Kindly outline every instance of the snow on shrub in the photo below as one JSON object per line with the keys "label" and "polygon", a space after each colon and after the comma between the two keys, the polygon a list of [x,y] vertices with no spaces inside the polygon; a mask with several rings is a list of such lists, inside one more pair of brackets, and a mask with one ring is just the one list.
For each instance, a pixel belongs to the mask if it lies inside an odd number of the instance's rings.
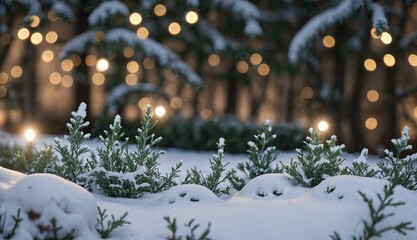
{"label": "snow on shrub", "polygon": [[408,144],[410,138],[409,131],[409,127],[403,127],[401,138],[391,140],[396,149],[396,154],[386,149],[384,153],[385,153],[385,161],[378,162],[379,172],[381,178],[386,179],[390,181],[395,185],[402,185],[402,186],[412,190],[417,190],[417,169],[415,165],[417,161],[417,152],[411,155],[407,155],[403,157],[404,152],[412,149],[412,146]]}
{"label": "snow on shrub", "polygon": [[228,174],[228,178],[233,187],[240,191],[249,180],[261,175],[269,173],[278,173],[282,171],[277,164],[276,166],[271,165],[276,159],[276,148],[273,146],[268,146],[276,137],[276,135],[272,133],[272,128],[270,120],[266,120],[263,126],[262,130],[258,131],[258,134],[254,135],[255,141],[256,142],[248,141],[249,151],[248,149],[249,157],[248,155],[249,161],[242,163],[237,163],[237,169],[245,175],[242,177],[238,175],[236,170],[232,169]]}
{"label": "snow on shrub", "polygon": [[98,212],[95,198],[87,191],[81,187],[60,177],[50,174],[34,174],[23,177],[19,174],[15,173],[17,177],[22,177],[21,179],[5,190],[0,203],[3,208],[7,210],[3,215],[7,223],[7,227],[14,226],[13,219],[17,217],[18,212],[21,219],[16,227],[15,239],[52,239],[55,235],[60,239],[66,237],[79,238],[97,239],[95,231]]}
{"label": "snow on shrub", "polygon": [[160,202],[164,204],[178,204],[180,203],[185,204],[191,202],[219,202],[220,200],[214,193],[205,187],[200,185],[192,184],[184,184],[182,185],[175,186],[164,192],[162,198],[161,196]]}
{"label": "snow on shrub", "polygon": [[330,140],[324,141],[320,138],[320,133],[311,128],[309,129],[310,134],[304,142],[304,152],[300,149],[296,149],[297,155],[297,160],[291,160],[288,165],[282,164],[284,171],[290,175],[296,183],[306,187],[312,187],[316,186],[326,178],[340,174],[341,170],[340,165],[344,161],[341,157],[344,145],[336,145],[337,137],[333,135]]}
{"label": "snow on shrub", "polygon": [[291,177],[285,174],[266,174],[257,177],[249,181],[236,196],[257,199],[277,199],[279,196],[279,199],[286,199],[294,197],[294,190],[296,190],[295,193],[299,192],[295,189],[302,189],[297,187],[290,181]]}

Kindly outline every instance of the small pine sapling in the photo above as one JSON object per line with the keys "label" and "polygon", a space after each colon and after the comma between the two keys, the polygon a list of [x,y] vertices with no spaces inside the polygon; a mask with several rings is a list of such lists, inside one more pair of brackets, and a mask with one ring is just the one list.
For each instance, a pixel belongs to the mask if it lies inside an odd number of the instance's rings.
{"label": "small pine sapling", "polygon": [[14,217],[14,215],[11,216],[13,223],[12,222],[11,226],[7,226],[6,222],[7,216],[7,211],[0,212],[0,237],[2,237],[5,239],[9,239],[13,238],[16,233],[17,229],[19,228],[20,224],[23,220],[24,219],[20,216],[21,210],[22,209],[18,208],[17,213]]}
{"label": "small pine sapling", "polygon": [[139,136],[136,136],[136,151],[134,154],[134,158],[138,166],[143,166],[145,169],[139,180],[138,184],[140,184],[142,191],[150,192],[154,193],[163,191],[177,184],[173,180],[178,177],[178,174],[183,163],[179,163],[174,167],[172,167],[170,172],[163,176],[158,169],[158,159],[165,151],[153,150],[151,149],[163,139],[160,137],[155,138],[155,134],[151,134],[151,130],[156,126],[157,122],[152,120],[151,108],[148,104],[144,117],[144,119],[141,123],[141,126],[138,130]]}
{"label": "small pine sapling", "polygon": [[49,230],[48,238],[47,236],[46,239],[57,240],[71,240],[75,238],[75,234],[76,230],[74,229],[66,233],[61,232],[61,231],[63,228],[63,227],[58,225],[57,223],[57,219],[56,218],[52,218],[50,221],[51,225],[50,227],[44,228]]}
{"label": "small pine sapling", "polygon": [[126,218],[128,213],[126,211],[119,219],[115,219],[114,215],[111,215],[111,220],[107,220],[108,216],[106,213],[106,209],[102,210],[100,209],[102,208],[98,207],[98,211],[99,215],[97,219],[97,223],[96,228],[97,232],[100,234],[101,238],[105,239],[109,237],[110,237],[111,232],[117,228],[122,226],[126,224],[130,224],[130,222],[126,221]]}
{"label": "small pine sapling", "polygon": [[[362,222],[364,227],[362,233],[358,236],[352,236],[352,240],[369,240],[374,239],[381,238],[383,234],[390,231],[394,231],[399,233],[405,236],[408,231],[414,230],[414,227],[411,226],[412,222],[401,222],[395,225],[391,225],[380,227],[379,225],[385,220],[386,220],[394,215],[394,212],[386,213],[387,208],[396,207],[406,204],[403,202],[394,202],[393,198],[395,185],[392,183],[388,183],[390,184],[385,185],[383,195],[378,193],[377,196],[379,202],[375,205],[373,199],[367,196],[362,192],[358,191],[363,200],[368,206],[370,216],[370,220],[363,220]],[[330,236],[332,240],[342,240],[340,233],[335,232]]]}
{"label": "small pine sapling", "polygon": [[51,146],[46,146],[39,150],[32,148],[25,151],[19,151],[16,153],[16,157],[22,166],[26,174],[43,173],[47,171],[51,165],[57,161],[57,159],[52,150]]}
{"label": "small pine sapling", "polygon": [[402,135],[400,139],[392,139],[391,141],[396,148],[397,154],[394,155],[394,153],[386,149],[384,153],[385,153],[385,161],[378,162],[379,172],[381,178],[386,179],[390,181],[395,185],[400,185],[411,190],[417,190],[417,169],[415,168],[415,164],[417,160],[417,154],[408,155],[402,158],[401,159],[401,155],[406,151],[412,149],[412,146],[408,144],[410,137],[409,133],[409,129],[407,126],[402,129]]}
{"label": "small pine sapling", "polygon": [[186,177],[184,181],[185,184],[196,184],[204,186],[209,189],[218,196],[225,194],[229,194],[232,186],[228,185],[224,188],[220,188],[220,184],[226,182],[228,177],[227,174],[222,177],[223,173],[226,171],[225,167],[230,163],[223,164],[222,160],[224,157],[224,152],[225,140],[222,138],[220,138],[217,144],[218,148],[218,152],[212,156],[209,160],[210,164],[211,173],[205,177],[202,173],[195,168],[190,171],[187,171]]}
{"label": "small pine sapling", "polygon": [[192,219],[187,223],[185,225],[189,230],[190,231],[186,236],[182,236],[177,234],[178,228],[175,217],[172,221],[169,216],[165,216],[164,219],[167,223],[167,227],[171,233],[172,234],[164,239],[169,240],[183,240],[181,239],[190,240],[209,240],[210,229],[211,227],[211,223],[208,223],[208,225],[206,229],[199,235],[197,235],[196,231],[200,226],[200,224],[196,223],[194,223],[195,219]]}
{"label": "small pine sapling", "polygon": [[328,177],[337,175],[341,173],[340,164],[344,161],[341,156],[344,145],[336,145],[337,140],[336,136],[333,136],[328,140],[324,142],[320,137],[320,133],[311,128],[309,131],[310,134],[304,142],[304,152],[300,149],[296,149],[297,155],[297,160],[291,160],[287,166],[281,163],[285,172],[292,176],[293,179],[296,183],[306,187],[312,187],[316,186]]}
{"label": "small pine sapling", "polygon": [[243,178],[237,175],[237,171],[233,169],[227,174],[230,182],[234,189],[241,190],[243,187],[249,180],[261,175],[269,173],[278,173],[282,172],[278,165],[273,168],[272,164],[276,159],[276,148],[273,146],[267,146],[276,138],[276,134],[272,134],[272,128],[270,120],[266,120],[264,124],[262,129],[254,136],[256,142],[249,141],[248,144],[249,148],[247,152],[248,152],[249,156],[248,155],[249,161],[242,163],[237,163],[237,169],[245,174]]}
{"label": "small pine sapling", "polygon": [[86,134],[81,130],[89,125],[89,122],[84,120],[86,116],[86,107],[87,107],[85,103],[81,103],[79,107],[77,112],[72,112],[70,122],[66,125],[69,130],[69,135],[65,135],[65,139],[69,142],[69,145],[63,143],[60,139],[56,138],[54,144],[54,148],[61,156],[61,161],[56,163],[51,166],[51,172],[57,175],[80,185],[84,186],[86,183],[85,175],[88,171],[87,166],[81,157],[82,154],[89,152],[89,147],[82,144],[90,137],[90,134]]}
{"label": "small pine sapling", "polygon": [[135,198],[140,196],[140,191],[139,187],[136,183],[142,173],[145,170],[134,161],[133,155],[129,153],[127,143],[128,138],[121,142],[124,134],[121,130],[122,129],[120,116],[117,114],[112,125],[110,125],[110,131],[104,131],[106,137],[100,136],[100,139],[104,146],[105,147],[98,147],[97,150],[98,160],[96,160],[94,156],[89,163],[92,169],[91,174],[99,189],[103,191],[107,196],[114,197]]}
{"label": "small pine sapling", "polygon": [[368,160],[368,149],[364,148],[361,153],[359,157],[352,162],[352,166],[347,170],[347,174],[352,175],[363,177],[374,177],[377,173],[377,171],[373,169],[372,168],[368,163],[367,158]]}

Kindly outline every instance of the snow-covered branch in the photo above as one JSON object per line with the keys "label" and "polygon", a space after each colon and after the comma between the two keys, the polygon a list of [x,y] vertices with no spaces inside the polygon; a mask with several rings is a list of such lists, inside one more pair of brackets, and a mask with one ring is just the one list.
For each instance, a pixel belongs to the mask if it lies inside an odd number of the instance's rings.
{"label": "snow-covered branch", "polygon": [[164,90],[152,84],[142,83],[138,83],[132,86],[122,83],[108,92],[105,101],[105,105],[109,110],[110,114],[115,114],[119,108],[126,100],[126,96],[130,94],[137,93],[141,94],[146,93],[156,93],[164,98],[168,98]]}
{"label": "snow-covered branch", "polygon": [[310,41],[319,33],[324,29],[338,22],[346,19],[351,13],[359,8],[363,7],[365,3],[364,0],[343,0],[336,6],[330,9],[326,10],[318,15],[314,17],[305,25],[302,28],[294,37],[290,44],[289,49],[288,56],[291,62],[295,63],[298,62],[303,50]]}

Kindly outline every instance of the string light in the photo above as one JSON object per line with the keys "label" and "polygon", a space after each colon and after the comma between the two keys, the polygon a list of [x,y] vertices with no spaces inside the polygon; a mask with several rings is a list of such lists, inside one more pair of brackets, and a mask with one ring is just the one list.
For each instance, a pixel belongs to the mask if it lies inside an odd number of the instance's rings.
{"label": "string light", "polygon": [[147,39],[149,35],[149,30],[145,27],[140,27],[137,31],[136,33],[139,38],[143,40]]}
{"label": "string light", "polygon": [[413,54],[410,54],[408,57],[408,61],[411,66],[416,67],[417,67],[417,55]]}
{"label": "string light", "polygon": [[54,31],[51,31],[46,34],[45,39],[48,43],[52,44],[56,42],[57,42],[58,38],[58,34]]}
{"label": "string light", "polygon": [[139,25],[142,21],[142,17],[139,13],[135,12],[131,14],[129,18],[130,23],[133,25]]}
{"label": "string light", "polygon": [[46,50],[42,53],[41,57],[43,61],[47,63],[51,62],[54,58],[54,53],[50,50]]}
{"label": "string light", "polygon": [[365,127],[369,130],[373,130],[377,128],[378,124],[378,122],[376,118],[372,117],[368,118],[367,118],[365,122]]}
{"label": "string light", "polygon": [[142,110],[146,110],[147,106],[147,105],[151,105],[151,101],[148,98],[144,97],[146,98],[141,98],[138,102],[138,107]]}
{"label": "string light", "polygon": [[155,114],[159,117],[161,117],[165,116],[166,113],[166,109],[164,107],[159,105],[159,107],[158,105],[155,109]]}
{"label": "string light", "polygon": [[136,74],[131,74],[133,73],[129,74],[125,77],[125,81],[127,85],[132,86],[138,83],[138,78]]}
{"label": "string light", "polygon": [[387,32],[383,32],[381,35],[380,39],[383,43],[387,45],[391,43],[392,41],[392,36]]}
{"label": "string light", "polygon": [[317,125],[318,130],[322,132],[326,132],[329,128],[329,125],[327,121],[323,120],[321,121],[320,121]]}
{"label": "string light", "polygon": [[32,44],[37,45],[38,45],[42,42],[43,38],[42,34],[38,32],[34,32],[36,33],[33,33],[30,39],[32,43]]}
{"label": "string light", "polygon": [[250,57],[250,62],[254,65],[259,65],[262,61],[262,56],[258,53],[253,53]]}
{"label": "string light", "polygon": [[72,76],[68,75],[64,75],[62,78],[61,82],[62,86],[64,86],[66,88],[70,88],[73,84],[73,80]]}
{"label": "string light", "polygon": [[376,62],[372,59],[366,59],[364,62],[364,66],[367,71],[375,71],[377,67],[377,66]]}
{"label": "string light", "polygon": [[47,15],[49,20],[54,21],[58,20],[58,18],[54,12],[55,11],[49,11]]}
{"label": "string light", "polygon": [[95,66],[97,62],[97,58],[93,55],[88,55],[85,59],[86,65],[90,67],[91,67]]}
{"label": "string light", "polygon": [[8,76],[5,72],[1,72],[0,75],[0,84],[6,84],[8,81]]}
{"label": "string light", "polygon": [[139,64],[135,61],[131,61],[127,63],[126,67],[128,72],[133,73],[135,73],[139,71]]}
{"label": "string light", "polygon": [[75,55],[71,57],[71,60],[74,66],[78,66],[80,65],[82,60],[80,56],[79,55]]}
{"label": "string light", "polygon": [[93,84],[99,86],[103,85],[105,81],[105,76],[101,73],[95,73],[94,75],[93,73],[92,80]]}
{"label": "string light", "polygon": [[155,61],[151,58],[150,57],[146,57],[143,62],[143,65],[145,69],[149,70],[153,69],[155,65]]}
{"label": "string light", "polygon": [[183,100],[182,99],[178,97],[175,97],[171,99],[170,102],[170,106],[175,109],[177,109],[181,108],[183,104]]}
{"label": "string light", "polygon": [[29,37],[30,33],[28,29],[26,28],[21,28],[17,33],[18,38],[21,40],[25,40]]}
{"label": "string light", "polygon": [[200,114],[203,119],[206,120],[206,121],[211,119],[213,115],[213,111],[209,109],[206,109],[202,110]]}
{"label": "string light", "polygon": [[170,34],[174,35],[178,35],[181,31],[181,27],[179,23],[175,22],[171,22],[173,23],[170,23],[168,27],[168,32],[169,30]]}
{"label": "string light", "polygon": [[270,68],[267,64],[263,63],[259,65],[257,69],[259,75],[264,76],[268,75],[270,71]]}
{"label": "string light", "polygon": [[195,24],[198,20],[199,18],[198,14],[194,11],[190,11],[186,14],[185,18],[187,22],[187,23],[191,24]]}
{"label": "string light", "polygon": [[73,69],[74,65],[72,61],[68,59],[66,59],[62,61],[61,66],[62,69],[67,72],[71,71]]}
{"label": "string light", "polygon": [[126,58],[130,58],[133,57],[135,52],[134,52],[133,48],[129,47],[125,47],[123,50],[123,54]]}
{"label": "string light", "polygon": [[377,39],[381,38],[380,37],[377,33],[376,28],[372,28],[370,32],[372,38]]}
{"label": "string light", "polygon": [[314,92],[312,88],[307,86],[307,87],[302,88],[301,93],[302,98],[306,99],[310,99],[314,96]]}
{"label": "string light", "polygon": [[242,74],[243,74],[247,72],[248,72],[249,68],[249,66],[247,62],[242,60],[243,61],[239,61],[236,66],[237,71]]}
{"label": "string light", "polygon": [[379,93],[375,90],[369,90],[367,93],[367,99],[371,102],[377,102],[379,99]]}
{"label": "string light", "polygon": [[162,4],[158,4],[154,7],[154,11],[155,15],[161,17],[165,15],[167,11],[165,6]]}
{"label": "string light", "polygon": [[7,88],[4,86],[0,86],[0,97],[2,97],[2,98],[6,96],[7,94]]}
{"label": "string light", "polygon": [[95,37],[96,41],[102,41],[104,39],[105,35],[106,34],[102,31],[99,31],[95,33]]}
{"label": "string light", "polygon": [[40,22],[40,18],[38,16],[34,15],[30,17],[30,27],[34,28],[38,26],[39,26]]}
{"label": "string light", "polygon": [[13,66],[11,69],[11,76],[14,78],[18,78],[22,76],[23,72],[22,68],[19,66]]}
{"label": "string light", "polygon": [[322,42],[323,46],[325,46],[327,48],[332,48],[334,47],[336,43],[334,37],[330,35],[327,35],[323,37]]}
{"label": "string light", "polygon": [[107,69],[108,71],[109,66],[109,62],[108,60],[104,58],[101,58],[97,61],[96,66],[97,71],[102,72],[106,71]]}
{"label": "string light", "polygon": [[208,58],[208,62],[210,66],[214,67],[219,65],[220,63],[220,59],[219,55],[215,54],[211,54]]}
{"label": "string light", "polygon": [[35,130],[33,128],[29,127],[24,130],[24,134],[23,135],[26,140],[27,141],[31,143],[32,142],[35,140],[36,136],[37,135]]}
{"label": "string light", "polygon": [[61,83],[61,78],[62,80],[61,74],[57,72],[54,72],[50,74],[49,79],[50,83],[54,85],[57,85]]}
{"label": "string light", "polygon": [[395,59],[393,55],[389,54],[385,54],[383,58],[383,60],[386,66],[391,67],[395,65]]}

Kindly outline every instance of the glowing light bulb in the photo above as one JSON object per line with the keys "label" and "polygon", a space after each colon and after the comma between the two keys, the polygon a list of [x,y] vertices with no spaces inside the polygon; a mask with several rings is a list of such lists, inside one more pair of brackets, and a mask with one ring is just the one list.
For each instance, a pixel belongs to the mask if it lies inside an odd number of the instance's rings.
{"label": "glowing light bulb", "polygon": [[327,121],[323,120],[319,122],[317,126],[318,130],[322,132],[324,132],[328,130],[329,129],[329,125]]}
{"label": "glowing light bulb", "polygon": [[33,141],[36,137],[36,133],[34,129],[32,128],[27,128],[26,130],[25,128],[24,134],[24,138],[29,142],[33,142]]}
{"label": "glowing light bulb", "polygon": [[159,117],[163,117],[166,113],[166,111],[164,107],[162,106],[157,106],[155,109],[155,114]]}
{"label": "glowing light bulb", "polygon": [[102,72],[103,72],[107,70],[108,70],[109,66],[109,62],[108,60],[104,58],[100,58],[97,62],[96,67],[97,71]]}
{"label": "glowing light bulb", "polygon": [[179,23],[175,22],[172,22],[170,25],[169,23],[168,30],[170,33],[170,34],[174,35],[178,35],[181,31],[181,27]]}
{"label": "glowing light bulb", "polygon": [[191,24],[195,24],[198,20],[199,18],[198,14],[194,11],[190,11],[186,14],[185,18],[187,22],[187,23]]}
{"label": "glowing light bulb", "polygon": [[139,25],[142,21],[142,17],[139,13],[135,12],[131,14],[129,18],[130,23],[133,25]]}

